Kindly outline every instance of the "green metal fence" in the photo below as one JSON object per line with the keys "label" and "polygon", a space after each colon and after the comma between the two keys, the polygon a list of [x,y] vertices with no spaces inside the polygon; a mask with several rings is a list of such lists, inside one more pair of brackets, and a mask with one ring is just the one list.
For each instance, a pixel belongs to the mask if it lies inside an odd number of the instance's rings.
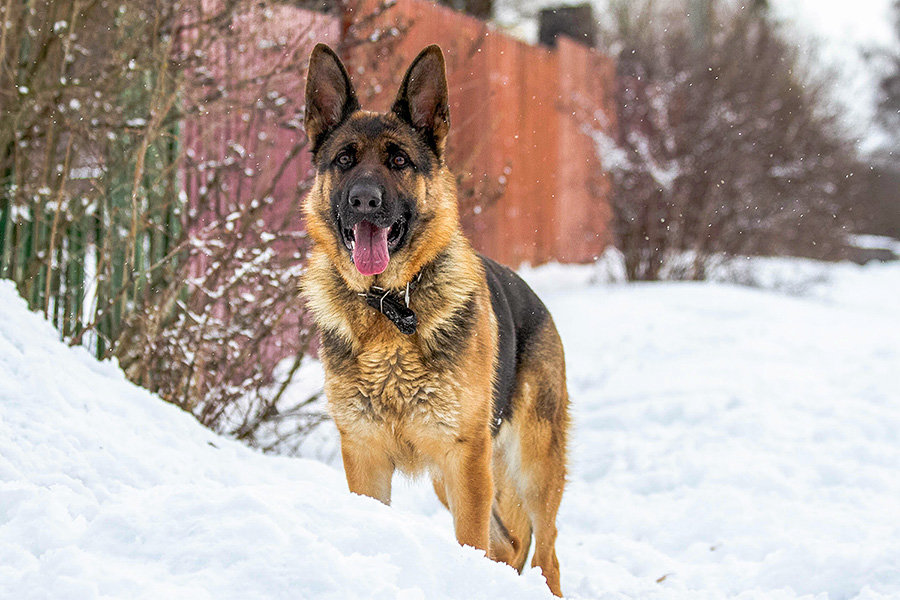
{"label": "green metal fence", "polygon": [[100,357],[107,356],[130,310],[139,309],[152,290],[170,272],[177,257],[176,245],[181,233],[181,203],[177,179],[177,129],[173,129],[147,146],[140,182],[135,186],[136,153],[140,147],[138,135],[122,134],[109,144],[102,164],[61,174],[55,185],[27,199],[18,191],[16,173],[9,169],[0,187],[0,277],[12,279],[32,310],[42,312],[66,339],[86,343]]}

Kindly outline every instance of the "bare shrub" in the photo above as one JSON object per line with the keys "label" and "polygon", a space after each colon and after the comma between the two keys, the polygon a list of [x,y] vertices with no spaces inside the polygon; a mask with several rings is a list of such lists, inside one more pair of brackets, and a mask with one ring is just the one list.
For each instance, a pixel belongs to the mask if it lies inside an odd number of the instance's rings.
{"label": "bare shrub", "polygon": [[[307,246],[298,208],[311,178],[302,123],[305,64],[313,44],[327,33],[337,40],[341,23],[274,0],[184,0],[175,2],[68,0],[31,3],[8,2],[0,4],[0,109],[4,116],[0,132],[0,242],[2,275],[13,278],[34,309],[44,310],[71,343],[86,343],[100,358],[116,357],[130,379],[191,412],[204,424],[270,450],[273,442],[256,437],[262,423],[290,418],[290,427],[278,430],[285,438],[301,436],[324,416],[308,409],[318,394],[300,399],[284,394],[314,341],[297,289]],[[356,40],[377,48],[378,41]]]}
{"label": "bare shrub", "polygon": [[[299,14],[289,6],[276,2],[238,4],[233,10],[227,26],[210,37],[203,28],[190,31],[178,55],[181,62],[205,57],[196,67],[186,69],[182,109],[187,114],[183,168],[189,204],[187,235],[189,253],[181,274],[152,306],[173,306],[158,317],[140,314],[121,341],[118,354],[130,376],[196,415],[201,422],[268,451],[289,447],[326,417],[314,403],[319,393],[298,399],[284,395],[315,340],[297,289],[308,247],[299,207],[312,179],[305,133],[302,129],[306,63],[313,44],[324,37],[334,43],[338,36],[337,22]],[[359,40],[348,32],[342,42],[363,47],[372,57],[397,37],[389,32]],[[362,22],[388,9],[381,3]],[[179,279],[188,282],[187,290],[175,295]],[[279,421],[278,440],[272,439],[272,421]]]}
{"label": "bare shrub", "polygon": [[842,137],[835,114],[826,103],[823,83],[806,76],[797,50],[785,42],[763,11],[718,2],[706,23],[691,22],[686,4],[660,9],[653,2],[618,2],[602,34],[618,62],[617,114],[593,114],[591,118],[617,123],[615,138],[591,129],[598,152],[614,179],[613,210],[615,243],[624,255],[628,279],[704,278],[712,261],[738,255],[798,255],[822,258],[840,257],[853,202],[856,161],[851,142]]}
{"label": "bare shrub", "polygon": [[101,356],[108,355],[123,315],[130,311],[134,299],[171,273],[173,261],[180,251],[180,206],[173,164],[177,157],[177,73],[171,70],[172,22],[165,14],[154,20],[156,3],[139,1],[119,4],[84,0],[31,3],[7,2],[0,6],[0,218],[0,275],[13,279],[31,307],[42,311],[66,336],[85,341]]}

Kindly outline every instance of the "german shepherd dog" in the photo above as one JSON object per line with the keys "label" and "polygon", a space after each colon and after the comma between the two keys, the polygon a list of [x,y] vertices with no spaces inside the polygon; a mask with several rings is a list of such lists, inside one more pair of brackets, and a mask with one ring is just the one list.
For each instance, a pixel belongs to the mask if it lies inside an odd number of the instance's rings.
{"label": "german shepherd dog", "polygon": [[459,228],[456,183],[443,158],[450,115],[444,58],[439,46],[427,46],[410,65],[389,113],[362,111],[345,67],[330,47],[319,43],[311,53],[306,90],[306,127],[317,177],[303,207],[312,247],[301,290],[320,332],[328,406],[340,434],[343,463],[350,491],[390,503],[392,472],[429,473],[438,498],[452,512],[456,539],[522,571],[534,536],[533,565],[541,568],[552,593],[561,596],[555,521],[565,482],[568,407],[563,348],[550,314],[532,290],[510,270],[475,252]]}

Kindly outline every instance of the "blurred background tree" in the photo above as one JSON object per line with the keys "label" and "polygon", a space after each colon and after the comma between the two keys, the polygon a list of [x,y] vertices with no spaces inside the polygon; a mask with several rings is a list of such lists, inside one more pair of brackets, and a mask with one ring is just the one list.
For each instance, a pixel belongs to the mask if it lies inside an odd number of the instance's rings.
{"label": "blurred background tree", "polygon": [[664,3],[615,1],[600,41],[618,60],[617,114],[602,116],[618,124],[616,138],[594,131],[597,150],[614,176],[613,210],[616,247],[623,253],[628,279],[705,278],[711,265],[725,257],[749,255],[794,255],[833,259],[841,256],[852,219],[857,190],[855,173],[862,170],[849,137],[840,128],[837,112],[827,103],[824,82],[805,73],[796,47],[786,42],[768,15],[764,3],[737,5],[700,0]]}
{"label": "blurred background tree", "polygon": [[90,329],[92,345],[99,356],[107,354],[133,298],[139,298],[172,268],[180,233],[179,203],[175,178],[174,104],[178,74],[169,69],[172,40],[166,19],[148,19],[147,3],[137,2],[119,6],[99,1],[78,0],[74,2],[6,2],[0,24],[0,108],[4,124],[0,129],[0,275],[13,279],[32,307],[40,310],[66,335],[80,339]]}
{"label": "blurred background tree", "polygon": [[[889,236],[900,239],[900,51],[895,51],[879,57],[884,60],[885,74],[880,82],[880,100],[877,113],[878,123],[882,129],[885,142],[873,158],[872,166],[867,175],[867,181],[870,192],[864,203],[869,216],[864,222],[865,232]],[[896,43],[900,47],[900,1],[893,2],[893,21],[896,34]]]}
{"label": "blurred background tree", "polygon": [[[892,145],[886,149],[890,156],[896,160],[900,151],[900,52],[895,52],[888,57],[889,66],[886,74],[880,82],[881,100],[879,106],[879,120],[889,133]],[[900,42],[900,0],[895,0],[893,8],[894,27],[897,41]]]}

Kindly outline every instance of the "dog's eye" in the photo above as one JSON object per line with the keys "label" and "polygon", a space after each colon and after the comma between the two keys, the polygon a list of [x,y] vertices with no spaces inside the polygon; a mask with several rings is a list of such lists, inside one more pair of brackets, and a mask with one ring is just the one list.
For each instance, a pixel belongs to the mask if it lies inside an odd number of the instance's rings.
{"label": "dog's eye", "polygon": [[339,167],[346,169],[353,165],[354,159],[350,152],[346,151],[342,152],[336,157],[335,162]]}
{"label": "dog's eye", "polygon": [[399,153],[392,156],[390,160],[390,163],[392,167],[400,169],[407,167],[410,163],[408,158],[402,153]]}

